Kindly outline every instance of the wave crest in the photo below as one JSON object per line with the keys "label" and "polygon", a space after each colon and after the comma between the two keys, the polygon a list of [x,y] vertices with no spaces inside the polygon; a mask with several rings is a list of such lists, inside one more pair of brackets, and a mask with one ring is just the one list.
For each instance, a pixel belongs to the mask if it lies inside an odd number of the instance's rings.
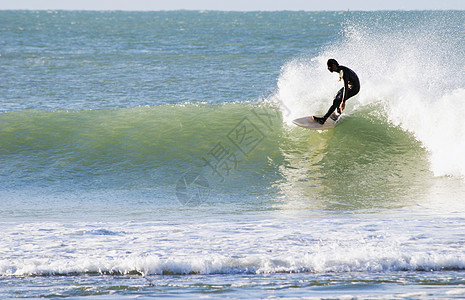
{"label": "wave crest", "polygon": [[[430,153],[431,169],[436,176],[448,175],[465,176],[465,159],[462,154],[465,150],[465,120],[462,116],[465,106],[465,77],[461,71],[465,69],[464,40],[456,33],[464,30],[463,17],[460,13],[454,14],[446,21],[438,14],[432,13],[414,17],[407,14],[397,14],[393,11],[389,18],[379,19],[375,13],[362,20],[351,20],[347,22],[341,41],[329,46],[319,55],[313,58],[298,58],[285,65],[278,81],[278,92],[271,98],[281,104],[283,112],[289,111],[284,121],[288,122],[299,116],[325,112],[330,105],[335,94],[342,85],[337,82],[337,76],[326,71],[326,59],[335,58],[343,65],[350,67],[358,74],[361,81],[361,92],[347,102],[346,114],[351,114],[363,107],[377,103],[384,110],[390,123],[412,133]],[[463,30],[450,31],[454,26]]]}

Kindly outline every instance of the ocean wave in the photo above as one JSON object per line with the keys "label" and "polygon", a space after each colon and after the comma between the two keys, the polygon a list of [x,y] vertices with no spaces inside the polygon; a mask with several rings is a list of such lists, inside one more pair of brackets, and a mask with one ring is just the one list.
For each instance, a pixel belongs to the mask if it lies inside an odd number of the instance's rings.
{"label": "ocean wave", "polygon": [[[254,103],[240,102],[217,105],[205,104],[187,104],[90,111],[19,111],[0,114],[0,155],[3,195],[16,199],[22,199],[32,192],[34,196],[48,194],[47,190],[59,191],[88,190],[152,190],[154,194],[161,189],[166,197],[168,191],[176,190],[176,196],[190,203],[198,204],[182,187],[195,178],[203,179],[202,189],[207,188],[209,195],[236,193],[251,195],[284,195],[290,199],[313,196],[324,199],[328,196],[343,198],[357,206],[377,197],[382,204],[384,198],[389,198],[393,188],[397,190],[397,200],[412,194],[413,189],[423,190],[422,179],[430,175],[424,172],[425,153],[412,135],[391,124],[378,105],[363,106],[343,117],[336,129],[324,132],[309,131],[283,122],[286,117],[280,108],[268,100]],[[356,180],[359,185],[347,184]],[[19,196],[15,190],[22,190]]]}
{"label": "ocean wave", "polygon": [[[462,231],[464,220],[453,216],[437,219],[426,216],[407,217],[401,214],[393,220],[391,215],[384,217],[369,217],[365,215],[330,217],[332,223],[328,226],[328,218],[282,218],[282,212],[277,212],[281,218],[252,221],[241,215],[226,219],[222,217],[206,219],[195,218],[185,221],[183,213],[171,221],[127,222],[79,222],[67,223],[45,222],[1,223],[4,247],[0,251],[0,276],[113,274],[131,275],[204,274],[242,274],[358,272],[427,271],[465,270],[465,254],[461,250],[463,246]],[[424,231],[425,225],[431,230]]]}
{"label": "ocean wave", "polygon": [[350,272],[378,272],[401,271],[438,271],[465,270],[465,256],[455,254],[421,253],[386,253],[382,250],[377,253],[367,253],[358,249],[348,249],[344,248],[337,252],[305,254],[294,256],[290,255],[270,256],[247,255],[240,258],[230,257],[212,253],[202,256],[191,255],[184,257],[161,258],[155,255],[141,256],[132,256],[115,259],[95,258],[89,257],[70,260],[57,258],[51,259],[37,257],[33,259],[9,260],[0,260],[0,275],[5,276],[60,275],[108,274],[115,275],[178,275],[201,274],[238,274],[305,273]]}
{"label": "ocean wave", "polygon": [[323,113],[329,107],[334,96],[342,84],[337,81],[336,75],[329,73],[326,68],[326,59],[335,58],[343,65],[350,67],[358,74],[361,81],[361,92],[347,102],[346,114],[353,114],[367,106],[375,106],[387,119],[387,124],[391,124],[411,133],[429,151],[430,169],[437,176],[465,176],[465,160],[462,154],[465,150],[465,121],[461,115],[465,107],[465,95],[463,70],[465,66],[463,38],[455,31],[450,31],[452,24],[463,29],[461,14],[452,14],[447,22],[441,17],[433,13],[414,17],[406,20],[394,13],[381,22],[374,13],[371,18],[360,20],[351,20],[345,24],[341,42],[327,47],[316,57],[303,57],[295,59],[283,66],[276,94],[269,98],[281,105],[285,122],[289,123],[303,112],[307,114]]}
{"label": "ocean wave", "polygon": [[19,111],[0,114],[0,159],[3,163],[5,176],[30,179],[41,174],[48,176],[49,180],[62,179],[79,176],[89,176],[112,172],[137,172],[149,169],[158,169],[162,173],[167,173],[171,170],[187,169],[204,163],[202,157],[209,157],[217,144],[250,159],[254,159],[263,153],[270,144],[276,142],[276,136],[282,127],[279,111],[271,106],[263,104],[235,103],[219,105],[197,104],[166,105],[109,110],[69,111]]}

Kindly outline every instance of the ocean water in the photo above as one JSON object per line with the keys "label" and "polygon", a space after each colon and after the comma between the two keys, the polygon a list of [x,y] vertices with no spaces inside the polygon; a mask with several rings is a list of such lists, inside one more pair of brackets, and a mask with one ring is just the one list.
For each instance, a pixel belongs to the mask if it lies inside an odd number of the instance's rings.
{"label": "ocean water", "polygon": [[[465,11],[302,12],[246,12],[180,11],[162,12],[0,11],[0,298],[84,298],[95,299],[134,298],[368,298],[465,298],[465,122],[461,115],[465,108]],[[333,58],[356,71],[361,80],[361,93],[349,101],[337,129],[319,132],[296,127],[290,122],[297,117],[325,112],[341,84],[326,68],[326,59]]]}

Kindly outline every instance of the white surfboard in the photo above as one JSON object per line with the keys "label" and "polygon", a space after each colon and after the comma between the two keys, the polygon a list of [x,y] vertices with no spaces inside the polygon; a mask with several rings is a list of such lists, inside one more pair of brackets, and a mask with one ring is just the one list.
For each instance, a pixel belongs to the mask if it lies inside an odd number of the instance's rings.
{"label": "white surfboard", "polygon": [[[336,114],[332,114],[331,117],[328,118],[324,124],[320,124],[319,122],[313,120],[312,116],[308,116],[296,119],[292,121],[295,124],[301,127],[302,127],[314,130],[322,130],[331,129],[335,127],[340,119],[340,114],[338,117]],[[321,117],[324,115],[317,115],[317,117]]]}

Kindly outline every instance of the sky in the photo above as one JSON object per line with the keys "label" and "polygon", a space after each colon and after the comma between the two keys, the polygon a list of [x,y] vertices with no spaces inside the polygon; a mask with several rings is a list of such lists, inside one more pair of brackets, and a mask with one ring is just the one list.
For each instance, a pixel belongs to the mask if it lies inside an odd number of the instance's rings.
{"label": "sky", "polygon": [[204,10],[249,11],[262,10],[266,11],[279,10],[304,10],[308,11],[331,10],[441,10],[453,9],[458,10],[465,10],[465,0],[349,0],[351,1],[343,0],[0,0],[0,9],[29,9],[33,10],[40,9],[44,10],[51,9],[80,10],[176,10],[180,9],[195,10]]}

